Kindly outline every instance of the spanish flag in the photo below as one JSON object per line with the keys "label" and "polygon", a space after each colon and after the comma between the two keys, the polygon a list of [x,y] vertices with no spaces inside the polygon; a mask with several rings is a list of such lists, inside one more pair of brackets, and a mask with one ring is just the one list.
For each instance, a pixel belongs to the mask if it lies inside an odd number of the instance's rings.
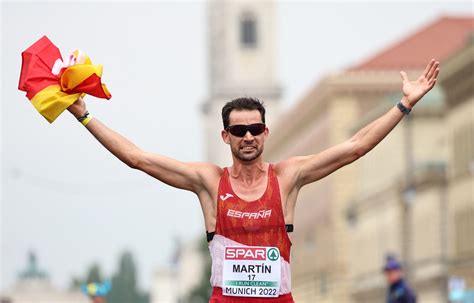
{"label": "spanish flag", "polygon": [[92,95],[99,98],[110,99],[111,95],[105,85],[101,83],[102,69],[102,65],[93,65],[89,57],[78,50],[73,51],[64,61],[59,50],[45,35],[22,53],[22,64],[19,82],[19,90],[25,91],[27,97],[38,111],[42,115],[51,123],[66,109],[80,97],[86,94]]}

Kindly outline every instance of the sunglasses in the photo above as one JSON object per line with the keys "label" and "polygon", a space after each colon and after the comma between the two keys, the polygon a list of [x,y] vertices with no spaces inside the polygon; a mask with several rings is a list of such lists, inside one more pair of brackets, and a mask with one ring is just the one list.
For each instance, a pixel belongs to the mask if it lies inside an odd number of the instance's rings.
{"label": "sunglasses", "polygon": [[265,131],[266,125],[263,123],[254,123],[256,124],[244,125],[233,125],[226,128],[226,131],[230,132],[233,135],[239,137],[243,137],[245,136],[247,132],[249,132],[254,136],[255,136],[259,135]]}

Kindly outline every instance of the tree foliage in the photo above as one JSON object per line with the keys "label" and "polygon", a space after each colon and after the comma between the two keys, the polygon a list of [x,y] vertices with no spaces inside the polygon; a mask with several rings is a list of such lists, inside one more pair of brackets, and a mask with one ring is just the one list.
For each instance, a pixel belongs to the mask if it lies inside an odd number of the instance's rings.
{"label": "tree foliage", "polygon": [[148,302],[148,296],[140,292],[137,287],[137,281],[136,276],[137,271],[135,263],[131,252],[125,252],[120,256],[119,264],[117,272],[113,276],[111,281],[112,283],[112,289],[107,298],[107,303],[143,303]]}
{"label": "tree foliage", "polygon": [[95,283],[101,283],[104,281],[103,280],[99,263],[93,263],[88,269],[86,273],[85,278],[81,278],[76,276],[72,278],[70,285],[71,290],[72,289],[79,289],[82,284]]}
{"label": "tree foliage", "polygon": [[137,270],[133,256],[131,252],[126,251],[121,254],[119,261],[118,267],[112,278],[104,278],[101,271],[100,265],[97,263],[92,264],[88,269],[84,278],[74,277],[71,281],[71,289],[79,289],[82,284],[95,283],[102,283],[106,280],[110,280],[112,283],[112,288],[106,299],[108,303],[149,303],[149,295],[138,290],[137,283]]}
{"label": "tree foliage", "polygon": [[95,263],[89,268],[86,278],[86,283],[102,283],[103,281],[103,280],[99,264]]}

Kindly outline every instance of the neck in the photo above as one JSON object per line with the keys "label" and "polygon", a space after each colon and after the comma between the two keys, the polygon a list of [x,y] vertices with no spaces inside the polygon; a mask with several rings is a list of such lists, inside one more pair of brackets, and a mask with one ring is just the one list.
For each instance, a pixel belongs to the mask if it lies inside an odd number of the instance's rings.
{"label": "neck", "polygon": [[265,171],[266,165],[261,157],[254,160],[246,162],[247,161],[241,161],[237,159],[234,159],[232,167],[230,169],[230,177],[237,179],[241,179],[247,183],[251,183],[257,179],[258,179],[265,175]]}

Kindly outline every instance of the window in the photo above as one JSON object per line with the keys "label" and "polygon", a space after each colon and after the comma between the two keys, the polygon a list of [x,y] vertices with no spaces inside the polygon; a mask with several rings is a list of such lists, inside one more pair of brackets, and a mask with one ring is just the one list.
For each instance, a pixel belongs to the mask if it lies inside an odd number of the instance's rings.
{"label": "window", "polygon": [[256,19],[250,14],[244,14],[240,21],[240,42],[242,47],[245,48],[255,48],[257,44],[257,28]]}

